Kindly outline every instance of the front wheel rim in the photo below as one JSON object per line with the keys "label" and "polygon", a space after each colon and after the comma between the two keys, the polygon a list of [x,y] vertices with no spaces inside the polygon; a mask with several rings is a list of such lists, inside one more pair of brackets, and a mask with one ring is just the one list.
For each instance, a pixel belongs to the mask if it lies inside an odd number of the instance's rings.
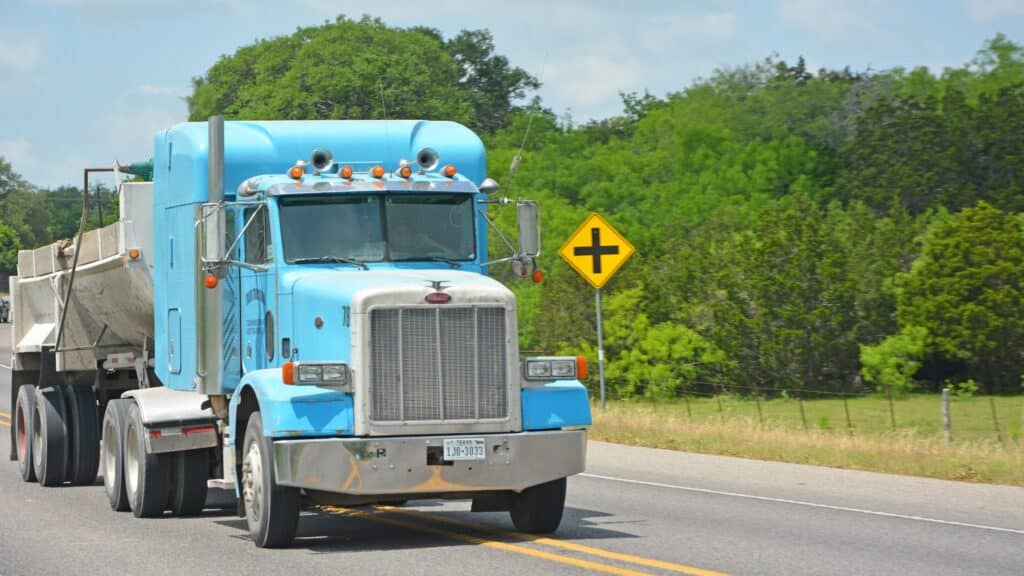
{"label": "front wheel rim", "polygon": [[261,451],[258,442],[252,442],[249,446],[243,462],[243,495],[247,511],[251,518],[258,519],[260,515],[260,508],[263,496],[262,464]]}

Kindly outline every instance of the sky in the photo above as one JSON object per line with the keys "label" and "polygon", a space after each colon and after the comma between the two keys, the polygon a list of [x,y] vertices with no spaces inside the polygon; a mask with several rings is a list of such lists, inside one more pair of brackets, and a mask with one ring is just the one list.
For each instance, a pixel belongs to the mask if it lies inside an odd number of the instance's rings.
{"label": "sky", "polygon": [[660,98],[718,70],[760,60],[774,54],[792,63],[802,54],[811,70],[849,66],[855,70],[926,66],[936,72],[968,62],[988,39],[1001,32],[1017,43],[1024,43],[1024,0],[870,0],[829,2],[810,0],[525,0],[490,2],[486,0],[203,0],[0,0],[0,152],[29,182],[45,188],[81,184],[81,168],[150,158],[154,134],[188,118],[185,99],[196,76],[202,76],[220,57],[261,39],[290,34],[298,27],[320,24],[342,14],[354,19],[369,13],[396,27],[431,26],[450,38],[463,29],[490,29],[498,52],[541,79],[543,103],[561,116],[567,113],[578,123],[621,113],[619,92],[648,91]]}

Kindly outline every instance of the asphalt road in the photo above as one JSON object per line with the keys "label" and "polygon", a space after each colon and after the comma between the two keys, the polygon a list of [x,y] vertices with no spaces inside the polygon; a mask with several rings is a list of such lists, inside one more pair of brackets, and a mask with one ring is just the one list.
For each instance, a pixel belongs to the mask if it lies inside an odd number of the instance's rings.
{"label": "asphalt road", "polygon": [[[1024,489],[969,484],[627,447],[590,442],[587,473],[570,479],[565,519],[556,536],[538,539],[515,533],[505,513],[470,513],[466,502],[421,501],[399,510],[366,508],[304,511],[295,545],[288,550],[258,550],[250,543],[243,519],[236,518],[232,493],[212,492],[202,517],[141,520],[109,510],[100,481],[93,487],[44,488],[21,482],[15,463],[0,460],[0,575],[91,574],[419,574],[604,574],[943,575],[1024,575]],[[8,371],[0,366],[0,456],[6,456],[10,416]],[[0,326],[0,364],[8,364],[7,326]]]}

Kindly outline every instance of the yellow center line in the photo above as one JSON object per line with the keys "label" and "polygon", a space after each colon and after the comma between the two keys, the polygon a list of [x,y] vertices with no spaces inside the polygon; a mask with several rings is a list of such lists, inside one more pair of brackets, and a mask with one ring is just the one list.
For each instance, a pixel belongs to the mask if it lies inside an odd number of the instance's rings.
{"label": "yellow center line", "polygon": [[0,411],[0,417],[5,417],[8,419],[12,418],[10,417],[12,416],[8,413]]}
{"label": "yellow center line", "polygon": [[490,527],[434,514],[388,506],[377,506],[376,508],[387,511],[436,521],[477,530],[488,533],[532,542],[538,544],[555,547],[618,561],[698,576],[729,576],[724,573],[660,560],[611,551],[557,539],[526,533]]}
{"label": "yellow center line", "polygon": [[618,567],[606,564],[559,555],[523,546],[450,531],[439,528],[401,520],[379,514],[374,514],[336,506],[319,506],[323,510],[413,530],[435,534],[469,543],[493,548],[504,551],[533,557],[585,569],[621,576],[651,576],[647,573]]}

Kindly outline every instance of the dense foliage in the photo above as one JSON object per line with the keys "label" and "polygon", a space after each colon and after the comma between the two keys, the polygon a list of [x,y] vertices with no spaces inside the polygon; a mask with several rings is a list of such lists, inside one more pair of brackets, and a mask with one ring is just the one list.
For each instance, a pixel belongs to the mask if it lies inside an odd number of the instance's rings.
{"label": "dense foliage", "polygon": [[[936,74],[924,68],[859,73],[848,70],[808,71],[802,59],[791,65],[776,58],[717,72],[666,98],[623,93],[623,115],[579,125],[544,110],[536,100],[527,110],[519,105],[538,81],[497,54],[487,31],[466,31],[447,41],[435,29],[392,29],[376,19],[339,20],[245,47],[217,62],[196,84],[188,106],[196,120],[216,112],[235,118],[382,118],[382,90],[389,117],[451,118],[472,126],[486,136],[491,175],[502,182],[505,194],[541,200],[545,283],[509,282],[519,297],[522,351],[586,354],[596,363],[594,291],[557,257],[557,248],[591,211],[600,212],[633,242],[639,252],[604,289],[605,343],[612,394],[666,396],[686,390],[778,394],[796,390],[847,391],[934,389],[948,382],[976,382],[986,392],[1019,392],[1024,363],[1024,177],[1024,50],[999,35],[968,64]],[[70,191],[39,194],[0,162],[0,268],[10,271],[10,250],[68,234],[65,203],[48,201]],[[513,230],[513,209],[493,209],[500,226]],[[520,169],[511,175],[508,169],[527,133]],[[494,273],[510,279],[510,270],[498,267]]]}
{"label": "dense foliage", "polygon": [[418,118],[454,120],[488,133],[504,125],[508,114],[515,109],[514,101],[539,86],[537,80],[521,68],[511,67],[505,57],[495,54],[492,38],[487,30],[466,30],[446,41],[438,30],[427,28],[398,29],[386,26],[381,20],[364,17],[356,22],[339,15],[335,22],[316,27],[301,28],[291,35],[273,38],[240,48],[234,55],[222,57],[204,76],[195,78],[193,94],[188,98],[189,116],[195,121],[219,113],[234,119],[327,119]]}

